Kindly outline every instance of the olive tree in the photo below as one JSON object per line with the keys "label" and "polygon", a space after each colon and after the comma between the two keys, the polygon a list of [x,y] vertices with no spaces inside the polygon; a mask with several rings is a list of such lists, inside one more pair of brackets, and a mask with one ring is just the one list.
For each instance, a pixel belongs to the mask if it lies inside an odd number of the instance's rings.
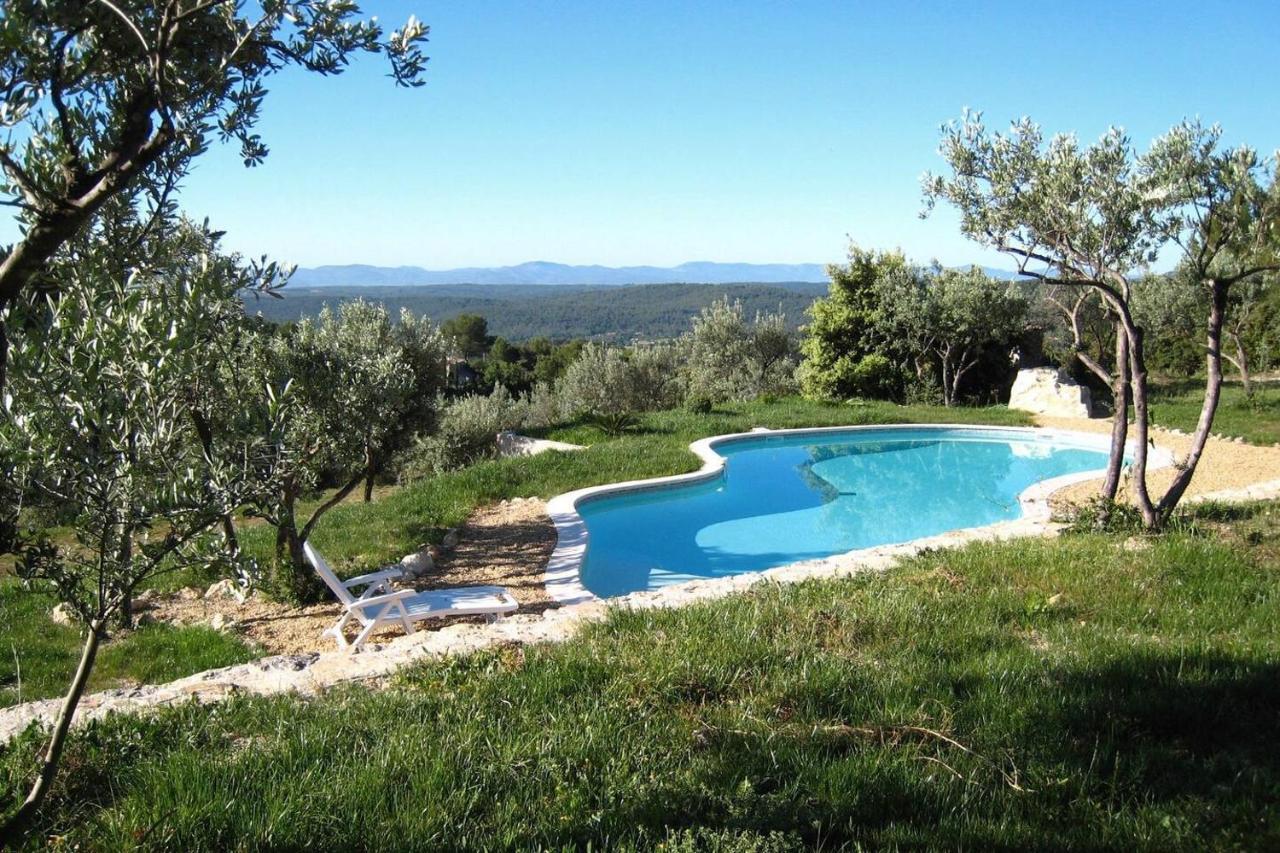
{"label": "olive tree", "polygon": [[[0,20],[0,125],[0,196],[19,214],[23,236],[0,257],[0,311],[35,284],[56,288],[62,282],[47,275],[49,260],[116,195],[130,189],[147,191],[155,211],[163,211],[183,175],[213,139],[238,141],[245,164],[258,164],[267,153],[267,145],[255,131],[269,78],[290,66],[325,76],[342,72],[353,56],[362,52],[386,54],[397,85],[419,86],[427,61],[420,51],[428,29],[412,16],[403,27],[387,34],[375,21],[363,21],[353,0],[300,0],[251,3],[246,0],[120,0],[92,3],[66,0],[14,0],[5,4]],[[9,325],[0,325],[0,389],[5,382]]]}
{"label": "olive tree", "polygon": [[1203,403],[1188,455],[1180,464],[1166,493],[1152,507],[1144,482],[1138,483],[1139,505],[1150,525],[1160,523],[1171,514],[1191,481],[1210,434],[1222,390],[1222,334],[1231,310],[1232,296],[1239,285],[1280,268],[1280,197],[1275,158],[1268,164],[1250,147],[1222,148],[1220,127],[1205,127],[1198,122],[1184,122],[1156,141],[1141,161],[1141,180],[1148,196],[1159,201],[1153,216],[1159,234],[1182,250],[1181,265],[1184,274],[1199,288],[1209,307],[1201,316],[1205,352],[1206,382]]}
{"label": "olive tree", "polygon": [[[249,499],[249,512],[265,520],[276,529],[276,552],[271,579],[275,592],[300,601],[317,592],[313,573],[306,563],[303,547],[324,515],[348,497],[392,453],[413,434],[410,424],[428,425],[433,414],[437,390],[443,380],[443,342],[434,327],[417,318],[405,318],[401,326],[392,325],[384,307],[358,300],[343,304],[337,312],[327,308],[314,320],[306,319],[293,330],[260,333],[247,345],[247,359],[253,366],[252,386],[259,392],[242,400],[242,406],[255,409],[268,459],[260,476],[264,487]],[[336,489],[302,518],[298,502],[331,482]],[[284,411],[283,419],[268,416],[278,407]]]}
{"label": "olive tree", "polygon": [[190,387],[217,374],[219,352],[203,345],[224,335],[241,316],[237,295],[247,278],[224,275],[225,263],[215,259],[216,241],[206,232],[186,224],[169,247],[156,253],[153,263],[121,278],[107,244],[101,253],[79,252],[76,264],[60,269],[60,286],[54,294],[26,293],[3,309],[13,331],[10,381],[3,398],[5,418],[0,424],[0,453],[19,485],[19,495],[40,494],[58,502],[69,519],[73,543],[52,542],[40,531],[20,531],[15,548],[18,574],[28,585],[50,587],[85,625],[85,639],[79,663],[55,722],[31,792],[10,820],[15,832],[28,822],[52,783],[70,724],[112,617],[126,608],[137,585],[158,574],[216,558],[217,540],[204,535],[250,491],[258,447],[249,439],[234,453],[208,454],[190,416]]}
{"label": "olive tree", "polygon": [[1026,326],[1027,301],[1006,284],[993,279],[976,266],[966,270],[937,269],[920,276],[890,279],[880,285],[880,309],[876,325],[879,335],[893,347],[915,361],[919,373],[927,360],[937,370],[945,406],[956,405],[963,381],[989,348],[996,346],[1009,348]]}
{"label": "olive tree", "polygon": [[592,342],[586,345],[576,361],[569,366],[556,385],[556,392],[560,397],[566,410],[576,415],[593,419],[607,432],[618,435],[636,423],[639,414],[662,404],[655,396],[654,381],[660,379],[673,379],[672,361],[650,354],[641,353],[634,358],[624,349]]}
{"label": "olive tree", "polygon": [[731,301],[725,297],[702,309],[681,341],[684,358],[683,371],[689,396],[716,403],[738,399],[750,399],[765,393],[786,390],[793,381],[795,366],[793,356],[795,349],[793,337],[782,313],[758,313],[753,321],[748,321],[740,300]]}
{"label": "olive tree", "polygon": [[[1219,132],[1188,122],[1174,128],[1140,157],[1123,131],[1113,128],[1094,144],[1082,147],[1073,135],[1058,135],[1046,141],[1040,128],[1027,118],[1014,123],[1007,134],[989,133],[978,114],[966,113],[962,120],[944,127],[941,150],[951,174],[924,176],[926,212],[940,199],[960,210],[962,232],[979,243],[1015,257],[1021,274],[1049,284],[1093,290],[1116,318],[1118,335],[1123,338],[1134,409],[1133,467],[1135,499],[1146,525],[1157,528],[1169,517],[1193,475],[1210,428],[1220,385],[1220,341],[1222,316],[1231,285],[1266,267],[1267,243],[1275,238],[1274,193],[1262,189],[1260,162],[1250,149],[1219,149]],[[1188,457],[1179,464],[1173,485],[1157,503],[1149,496],[1146,479],[1149,437],[1149,415],[1144,330],[1133,312],[1134,279],[1171,241],[1182,248],[1184,261],[1213,298],[1205,323],[1209,373],[1204,409]],[[1126,449],[1127,418],[1124,407],[1117,406],[1104,496],[1114,496]]]}

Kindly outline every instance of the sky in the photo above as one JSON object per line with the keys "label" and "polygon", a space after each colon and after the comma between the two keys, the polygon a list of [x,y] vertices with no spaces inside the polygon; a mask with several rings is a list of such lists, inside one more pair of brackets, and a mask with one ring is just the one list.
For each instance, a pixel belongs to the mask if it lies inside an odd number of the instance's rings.
{"label": "sky", "polygon": [[1247,143],[1268,152],[1280,147],[1280,2],[935,2],[486,2],[482,1],[368,2],[362,8],[392,28],[413,12],[431,27],[426,85],[413,91],[393,86],[381,57],[363,57],[338,79],[289,72],[272,79],[259,130],[272,151],[263,166],[246,170],[232,145],[213,147],[185,186],[181,206],[226,232],[229,248],[306,266],[348,263],[429,267],[493,266],[540,260],[575,263],[672,265],[691,260],[738,262],[828,262],[841,260],[851,239],[866,247],[901,248],[916,260],[1012,266],[964,239],[947,209],[921,221],[920,175],[943,166],[937,152],[940,124],[979,109],[993,127],[1027,114],[1051,132],[1070,131],[1092,141],[1111,124],[1125,127],[1139,148],[1186,116],[1222,124],[1227,143]]}

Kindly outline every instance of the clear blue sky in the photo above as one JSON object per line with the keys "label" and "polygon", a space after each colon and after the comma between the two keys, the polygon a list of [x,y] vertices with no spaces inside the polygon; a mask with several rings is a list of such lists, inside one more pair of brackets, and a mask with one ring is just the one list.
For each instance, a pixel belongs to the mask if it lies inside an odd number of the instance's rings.
{"label": "clear blue sky", "polygon": [[275,80],[260,130],[273,151],[262,168],[244,169],[230,146],[211,152],[184,190],[184,208],[226,230],[231,247],[309,266],[327,263],[415,264],[434,268],[541,260],[615,265],[688,261],[825,262],[842,258],[849,236],[866,246],[901,247],[921,261],[1009,263],[964,241],[947,211],[920,222],[919,174],[937,167],[938,126],[972,106],[998,126],[1027,113],[1047,128],[1093,139],[1112,123],[1126,127],[1140,147],[1185,115],[1223,124],[1229,142],[1246,142],[1269,153],[1280,145],[1280,2],[799,2],[789,3],[437,2],[366,2],[365,11],[394,26],[412,11],[432,27],[427,84],[418,90],[396,89],[378,58],[365,58],[341,78],[323,80],[292,72]]}

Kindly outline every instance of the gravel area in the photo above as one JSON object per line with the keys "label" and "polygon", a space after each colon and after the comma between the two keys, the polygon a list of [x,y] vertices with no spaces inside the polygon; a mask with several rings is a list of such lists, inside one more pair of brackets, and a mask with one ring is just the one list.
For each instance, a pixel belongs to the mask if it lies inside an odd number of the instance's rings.
{"label": "gravel area", "polygon": [[[521,605],[518,613],[540,612],[556,605],[547,596],[542,581],[543,570],[556,542],[556,534],[542,500],[518,498],[478,510],[459,531],[459,543],[453,551],[438,555],[435,570],[408,585],[420,589],[487,584],[505,586]],[[271,655],[335,650],[334,640],[321,634],[342,612],[335,602],[295,608],[256,597],[242,604],[228,597],[201,598],[194,588],[140,603],[139,612],[144,617],[173,624],[206,625],[219,617],[234,623],[233,629]],[[373,641],[387,641],[405,633],[398,625],[389,625],[374,633]],[[421,622],[418,627],[430,629],[461,621],[479,621],[458,618]]]}
{"label": "gravel area", "polygon": [[[1186,493],[1187,497],[1230,489],[1237,489],[1263,482],[1280,479],[1280,448],[1262,447],[1226,439],[1210,438]],[[1110,433],[1111,423],[1109,419],[1083,419],[1036,416],[1038,426],[1075,431]],[[1057,492],[1052,499],[1053,505],[1079,504],[1096,495],[1101,484],[1099,479],[1072,485]],[[1181,433],[1154,428],[1150,434],[1156,444],[1169,449],[1177,460],[1184,458],[1191,445],[1191,436]],[[1172,480],[1174,473],[1171,468],[1149,472],[1148,488],[1156,500]]]}

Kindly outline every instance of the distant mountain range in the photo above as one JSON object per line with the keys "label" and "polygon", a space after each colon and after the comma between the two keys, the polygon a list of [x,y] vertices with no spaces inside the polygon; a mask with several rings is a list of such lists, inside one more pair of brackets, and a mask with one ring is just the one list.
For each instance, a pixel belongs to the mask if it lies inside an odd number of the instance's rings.
{"label": "distant mountain range", "polygon": [[[414,266],[384,267],[369,265],[334,265],[297,269],[291,283],[296,287],[363,286],[410,286],[472,284],[479,285],[579,285],[612,286],[647,284],[699,284],[817,282],[828,281],[824,264],[768,264],[691,262],[672,267],[641,266],[611,267],[596,265],[570,265],[541,261],[503,267],[472,267],[443,270],[429,270]],[[1004,270],[984,268],[988,274],[1001,279],[1015,278],[1014,274]]]}
{"label": "distant mountain range", "polygon": [[503,267],[474,267],[443,270],[429,270],[415,266],[385,267],[366,265],[323,266],[312,268],[298,268],[292,282],[301,286],[348,286],[379,285],[388,286],[466,284],[526,285],[607,285],[689,283],[718,284],[736,282],[820,282],[826,280],[825,266],[821,264],[763,264],[692,262],[673,267],[638,266],[610,267],[595,265],[570,265],[538,261]]}

